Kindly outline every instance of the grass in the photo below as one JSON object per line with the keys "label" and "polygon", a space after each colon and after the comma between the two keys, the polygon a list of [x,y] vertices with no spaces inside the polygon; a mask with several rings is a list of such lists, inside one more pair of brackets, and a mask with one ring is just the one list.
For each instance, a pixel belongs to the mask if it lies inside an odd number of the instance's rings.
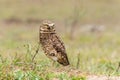
{"label": "grass", "polygon": [[[64,33],[61,37],[64,42],[67,50],[68,55],[71,65],[71,67],[64,68],[57,63],[53,66],[51,60],[50,60],[46,57],[41,49],[39,51],[33,62],[32,59],[33,55],[37,52],[36,51],[38,44],[38,27],[29,27],[31,28],[25,27],[16,27],[10,26],[12,27],[1,27],[0,29],[1,33],[0,38],[0,75],[0,79],[13,80],[26,80],[30,79],[35,80],[54,80],[52,79],[59,80],[64,80],[62,79],[69,80],[86,80],[88,74],[104,75],[108,75],[112,76],[116,75],[116,76],[120,75],[120,72],[118,68],[118,65],[120,61],[119,56],[119,42],[120,44],[119,32],[115,32],[111,34],[111,30],[104,31],[101,37],[102,38],[96,37],[100,34],[94,35],[93,34],[93,33],[82,35],[79,36],[81,37],[77,37],[73,40],[70,40]],[[78,60],[79,57],[79,62]]]}

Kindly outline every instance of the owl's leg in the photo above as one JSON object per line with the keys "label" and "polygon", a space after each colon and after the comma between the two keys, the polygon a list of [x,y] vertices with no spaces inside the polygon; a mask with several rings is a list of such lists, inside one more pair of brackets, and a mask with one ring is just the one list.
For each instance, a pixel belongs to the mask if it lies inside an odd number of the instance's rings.
{"label": "owl's leg", "polygon": [[57,61],[52,61],[52,67],[55,67],[56,68],[60,66],[61,65],[56,62]]}
{"label": "owl's leg", "polygon": [[55,61],[52,60],[52,66],[55,66]]}

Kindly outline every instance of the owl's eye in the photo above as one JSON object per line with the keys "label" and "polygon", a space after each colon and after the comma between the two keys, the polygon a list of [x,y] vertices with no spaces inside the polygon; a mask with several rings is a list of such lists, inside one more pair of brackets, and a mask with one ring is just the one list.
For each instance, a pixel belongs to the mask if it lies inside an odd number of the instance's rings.
{"label": "owl's eye", "polygon": [[46,28],[50,30],[50,27],[48,27]]}
{"label": "owl's eye", "polygon": [[53,30],[54,29],[54,25],[49,27],[52,29]]}

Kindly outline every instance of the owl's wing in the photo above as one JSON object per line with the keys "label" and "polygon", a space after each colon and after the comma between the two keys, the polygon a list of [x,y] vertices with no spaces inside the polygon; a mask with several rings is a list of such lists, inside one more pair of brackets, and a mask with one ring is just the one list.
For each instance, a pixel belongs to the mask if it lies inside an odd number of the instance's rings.
{"label": "owl's wing", "polygon": [[61,53],[62,54],[66,54],[66,51],[63,43],[58,36],[53,36],[55,37],[51,39],[54,39],[53,42],[54,43],[53,46],[56,51]]}
{"label": "owl's wing", "polygon": [[68,57],[67,56],[65,48],[63,43],[57,35],[54,35],[54,38],[52,38],[53,40],[53,47],[56,51],[59,56],[59,57],[58,60],[59,58],[58,62],[63,65],[65,66],[69,65]]}

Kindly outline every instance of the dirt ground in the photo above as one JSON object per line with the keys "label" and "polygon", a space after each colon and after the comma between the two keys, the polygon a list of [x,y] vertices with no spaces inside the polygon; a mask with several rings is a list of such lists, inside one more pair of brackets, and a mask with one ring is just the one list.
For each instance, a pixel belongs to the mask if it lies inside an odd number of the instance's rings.
{"label": "dirt ground", "polygon": [[89,75],[88,77],[87,75],[87,80],[120,80],[120,77],[117,77],[113,76],[115,77],[111,76],[113,77],[109,76],[101,76]]}

